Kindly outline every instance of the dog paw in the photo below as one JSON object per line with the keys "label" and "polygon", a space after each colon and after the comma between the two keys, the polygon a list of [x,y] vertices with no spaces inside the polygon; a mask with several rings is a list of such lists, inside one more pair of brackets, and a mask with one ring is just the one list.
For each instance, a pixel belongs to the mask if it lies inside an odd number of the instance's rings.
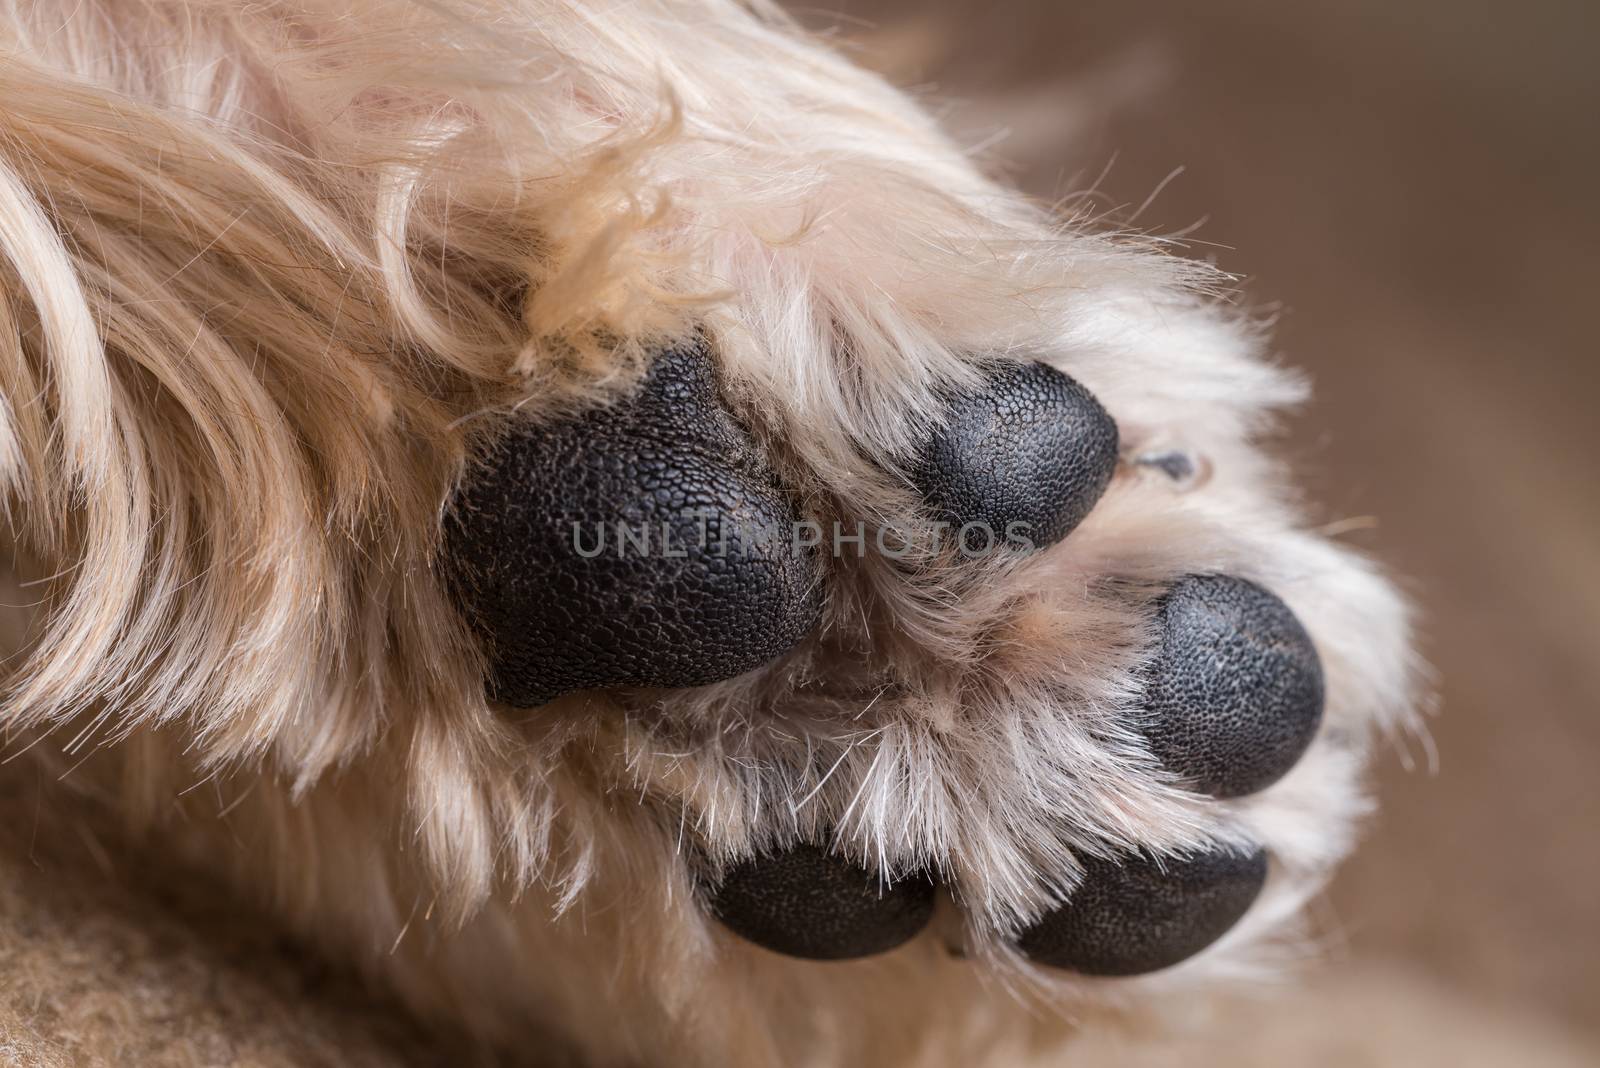
{"label": "dog paw", "polygon": [[[696,849],[684,851],[702,912],[747,942],[792,958],[840,960],[878,955],[919,938],[945,896],[968,915],[963,955],[1100,977],[1137,975],[1176,966],[1220,940],[1246,915],[1283,865],[1301,882],[1344,844],[1358,731],[1323,729],[1328,686],[1320,644],[1348,645],[1349,627],[1316,637],[1265,579],[1319,564],[1336,577],[1346,562],[1314,540],[1261,519],[1262,530],[1226,526],[1194,499],[1239,492],[1190,449],[1159,448],[1160,429],[1141,424],[1130,441],[1093,391],[1045,362],[979,363],[962,385],[943,387],[902,455],[864,455],[856,475],[834,491],[798,449],[730,404],[714,347],[703,339],[662,354],[629,396],[556,422],[520,422],[485,449],[447,511],[442,566],[462,612],[485,646],[491,698],[529,708],[581,690],[620,717],[640,795],[697,829]],[[859,516],[922,546],[911,558],[870,559]]]}

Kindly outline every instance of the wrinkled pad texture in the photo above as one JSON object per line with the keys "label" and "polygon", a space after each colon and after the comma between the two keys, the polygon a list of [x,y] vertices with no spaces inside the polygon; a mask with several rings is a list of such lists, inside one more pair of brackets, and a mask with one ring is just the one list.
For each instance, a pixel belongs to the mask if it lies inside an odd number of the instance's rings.
{"label": "wrinkled pad texture", "polygon": [[759,946],[790,956],[814,960],[841,960],[872,955],[892,949],[920,933],[933,913],[935,883],[928,875],[911,875],[889,886],[882,885],[877,875],[856,863],[813,844],[802,843],[786,849],[764,853],[732,867],[709,893],[710,910],[732,931]]}
{"label": "wrinkled pad texture", "polygon": [[1143,730],[1156,757],[1198,791],[1221,799],[1258,792],[1287,773],[1308,749],[1322,719],[1324,676],[1316,649],[1299,620],[1279,598],[1252,582],[1222,575],[1191,575],[1177,581],[1162,600],[1159,615],[1159,647],[1147,680]]}
{"label": "wrinkled pad texture", "polygon": [[1089,391],[1067,375],[1041,363],[1003,364],[989,371],[983,388],[951,398],[946,420],[910,469],[911,480],[937,520],[951,525],[966,552],[984,552],[996,545],[1044,548],[1061,541],[1087,516],[1108,486],[1116,467],[1120,437],[1115,422]]}
{"label": "wrinkled pad texture", "polygon": [[722,402],[709,352],[697,344],[659,355],[635,396],[561,421],[517,425],[470,472],[445,518],[444,573],[465,615],[485,643],[493,699],[527,708],[574,690],[614,686],[687,687],[713,683],[754,669],[789,650],[819,623],[822,600],[820,560],[792,536],[800,515],[746,430]]}
{"label": "wrinkled pad texture", "polygon": [[1263,887],[1268,869],[1265,851],[1258,850],[1246,856],[1220,851],[1161,861],[1141,854],[1112,860],[1084,857],[1084,878],[1064,905],[1048,913],[1019,937],[1018,948],[1038,963],[1096,976],[1128,976],[1159,970],[1186,960],[1220,938],[1244,915]]}

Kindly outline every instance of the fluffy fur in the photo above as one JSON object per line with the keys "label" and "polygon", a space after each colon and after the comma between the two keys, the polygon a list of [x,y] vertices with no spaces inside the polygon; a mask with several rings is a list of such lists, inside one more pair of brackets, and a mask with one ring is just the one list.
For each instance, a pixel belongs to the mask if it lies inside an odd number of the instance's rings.
{"label": "fluffy fur", "polygon": [[[764,1],[377,0],[10,0],[0,7],[0,458],[13,558],[4,716],[7,740],[187,859],[218,869],[327,953],[358,961],[418,1009],[501,1046],[604,1064],[978,1064],[1053,1059],[1089,1008],[1212,976],[1272,973],[1294,952],[1295,915],[1348,847],[1365,806],[1359,775],[1376,729],[1406,725],[1413,685],[1403,605],[1369,565],[1302,526],[1294,497],[1258,441],[1303,386],[1261,358],[1260,330],[1211,298],[1222,279],[1151,242],[1062,221],[991,183],[905,98],[809,39]],[[893,468],[938,409],[937,392],[988,360],[1045,359],[1083,381],[1118,419],[1129,456],[1176,445],[1202,457],[1211,476],[1187,491],[1131,463],[1073,537],[1039,557],[960,571],[846,555],[830,567],[828,626],[776,665],[717,686],[670,694],[578,695],[515,717],[483,702],[480,659],[432,568],[441,509],[475,444],[505,421],[605,401],[634,380],[652,349],[701,329],[714,341],[728,394],[814,516],[914,524],[914,502]],[[1289,601],[1315,638],[1330,678],[1326,724],[1292,775],[1260,796],[1217,804],[1176,789],[1125,727],[1152,594],[1176,574],[1220,570],[1263,582]],[[1243,839],[1268,844],[1275,864],[1266,895],[1223,943],[1179,968],[1138,982],[1091,982],[1028,967],[1005,938],[1071,891],[1078,853],[1136,844],[1168,853]],[[880,959],[833,967],[785,961],[733,940],[702,915],[694,882],[754,847],[823,831],[888,879],[931,859],[953,890],[931,935]]]}

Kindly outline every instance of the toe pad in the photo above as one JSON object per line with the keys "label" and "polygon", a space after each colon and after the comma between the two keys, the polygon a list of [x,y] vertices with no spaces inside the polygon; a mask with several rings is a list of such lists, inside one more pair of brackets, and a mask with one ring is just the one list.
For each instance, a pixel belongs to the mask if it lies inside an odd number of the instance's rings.
{"label": "toe pad", "polygon": [[804,842],[784,850],[763,854],[734,866],[710,893],[710,909],[731,931],[767,949],[790,956],[814,960],[837,960],[868,956],[889,950],[912,938],[926,926],[934,905],[934,883],[930,876],[913,874],[886,888],[874,874],[847,859]]}
{"label": "toe pad", "polygon": [[1060,541],[1087,515],[1109,484],[1118,459],[1117,425],[1091,394],[1072,378],[1042,363],[1004,365],[991,373],[982,389],[953,399],[947,419],[910,472],[916,487],[937,518],[957,529],[977,524],[962,538],[969,550],[991,538],[994,545],[1017,544],[1023,538],[1039,549]]}
{"label": "toe pad", "polygon": [[1160,610],[1160,644],[1147,681],[1145,731],[1152,750],[1167,768],[1185,778],[1196,790],[1218,798],[1242,796],[1260,790],[1284,775],[1301,758],[1320,724],[1323,702],[1323,674],[1314,644],[1296,617],[1279,598],[1249,581],[1220,575],[1194,575],[1178,580],[1163,599]]}
{"label": "toe pad", "polygon": [[1245,856],[1217,851],[1159,863],[1141,854],[1117,862],[1087,857],[1084,878],[1064,905],[1046,915],[1019,937],[1018,948],[1038,963],[1096,976],[1130,976],[1167,968],[1195,955],[1230,929],[1247,910],[1265,882],[1267,863],[1264,850]]}

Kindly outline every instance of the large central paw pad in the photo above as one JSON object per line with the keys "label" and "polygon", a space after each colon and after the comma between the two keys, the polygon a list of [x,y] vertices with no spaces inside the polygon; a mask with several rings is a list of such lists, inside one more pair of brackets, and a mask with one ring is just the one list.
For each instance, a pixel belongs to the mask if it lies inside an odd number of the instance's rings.
{"label": "large central paw pad", "polygon": [[1142,855],[1114,861],[1086,857],[1084,877],[1066,904],[1048,914],[1021,935],[1017,945],[1031,958],[1044,964],[1099,976],[1127,976],[1158,970],[1179,963],[1214,942],[1241,918],[1263,887],[1267,872],[1266,853],[1260,849],[1246,856],[1225,852],[1205,853],[1183,859],[1156,860]]}
{"label": "large central paw pad", "polygon": [[710,908],[726,926],[748,940],[779,953],[811,960],[839,960],[876,954],[898,946],[924,929],[933,911],[935,885],[930,876],[916,875],[884,887],[877,876],[851,861],[804,842],[784,850],[764,853],[729,870],[710,893]]}
{"label": "large central paw pad", "polygon": [[708,352],[694,346],[658,356],[636,396],[560,422],[521,425],[492,450],[458,493],[445,523],[444,564],[451,587],[487,648],[490,694],[511,706],[533,707],[572,690],[614,686],[687,687],[720,681],[756,668],[791,648],[816,626],[821,611],[820,563],[792,533],[800,516],[745,430],[721,401]]}
{"label": "large central paw pad", "polygon": [[938,519],[956,528],[968,549],[1025,542],[1042,549],[1063,539],[1085,518],[1109,485],[1118,460],[1118,426],[1091,393],[1070,377],[1042,363],[1004,365],[990,373],[982,389],[953,398],[940,431],[931,440],[912,470],[913,482]]}

